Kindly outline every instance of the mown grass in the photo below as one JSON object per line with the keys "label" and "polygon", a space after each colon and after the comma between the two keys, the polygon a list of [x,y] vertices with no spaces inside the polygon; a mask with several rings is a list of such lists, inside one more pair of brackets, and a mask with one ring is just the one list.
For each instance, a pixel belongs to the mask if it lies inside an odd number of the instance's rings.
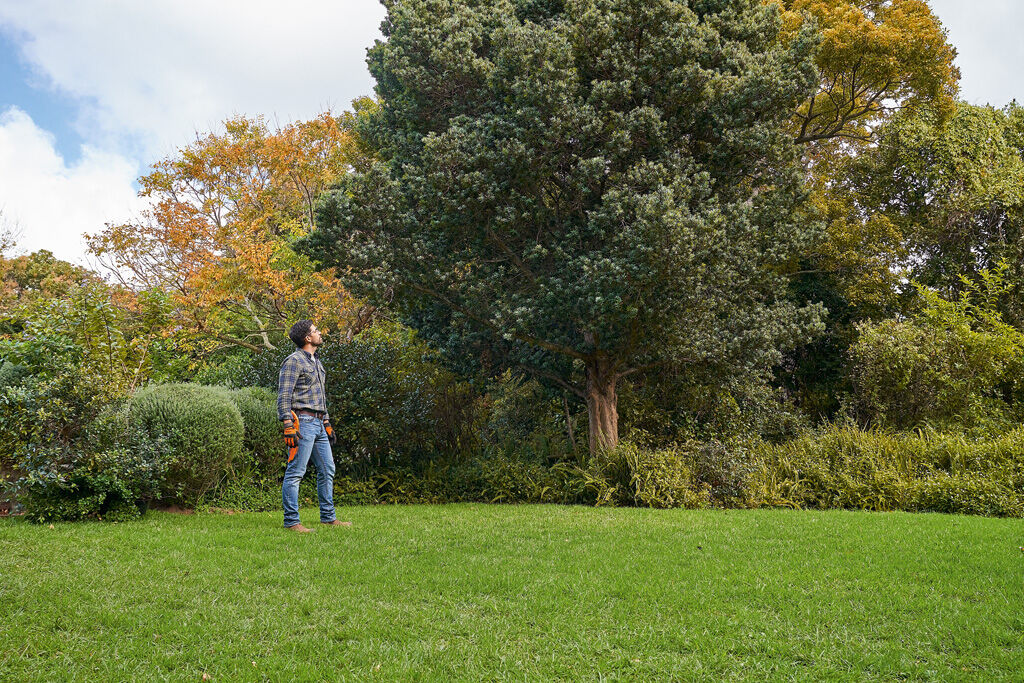
{"label": "mown grass", "polygon": [[[1024,665],[1024,521],[955,516],[837,512],[598,509],[578,507],[457,505],[347,508],[340,512],[355,525],[299,535],[280,530],[279,513],[179,516],[152,512],[139,522],[36,525],[13,519],[0,520],[0,680],[201,680],[204,673],[214,680],[944,680],[1023,680]],[[313,526],[316,512],[307,510],[303,521]]]}

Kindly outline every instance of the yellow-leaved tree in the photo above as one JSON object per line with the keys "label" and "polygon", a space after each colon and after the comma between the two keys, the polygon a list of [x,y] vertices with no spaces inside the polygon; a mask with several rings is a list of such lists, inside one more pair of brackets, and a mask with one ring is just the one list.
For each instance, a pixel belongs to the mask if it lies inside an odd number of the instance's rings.
{"label": "yellow-leaved tree", "polygon": [[906,257],[905,239],[897,226],[883,216],[866,216],[858,212],[851,196],[843,188],[850,161],[875,142],[876,131],[895,112],[923,106],[945,118],[955,110],[960,75],[955,63],[956,53],[941,23],[924,0],[764,0],[780,6],[785,27],[782,40],[792,39],[806,22],[814,22],[821,37],[815,61],[819,83],[814,93],[796,109],[792,123],[794,140],[802,145],[812,199],[809,209],[826,225],[824,237],[803,267],[817,273],[827,273],[843,297],[852,306],[876,307],[890,301],[901,278],[900,268]]}
{"label": "yellow-leaved tree", "polygon": [[787,36],[795,36],[805,21],[815,22],[822,37],[816,59],[820,79],[817,90],[798,110],[795,117],[795,140],[804,143],[837,140],[870,141],[872,127],[888,113],[896,109],[926,103],[937,109],[951,112],[958,92],[959,72],[954,63],[956,51],[950,44],[941,23],[924,0],[767,0],[782,6]]}
{"label": "yellow-leaved tree", "polygon": [[369,99],[356,101],[356,112],[337,117],[328,113],[272,131],[262,118],[237,117],[225,122],[222,131],[204,136],[153,166],[151,172],[140,179],[141,195],[152,202],[138,221],[108,226],[101,233],[87,237],[91,253],[101,265],[135,290],[158,290],[171,296],[169,331],[192,340],[202,354],[225,346],[275,350],[291,322],[300,317],[314,318],[322,329],[354,335],[373,313],[350,296],[332,270],[317,271],[309,257],[294,252],[292,243],[312,229],[315,204],[320,193],[350,170],[366,162],[365,152],[352,130],[359,112],[376,105]]}

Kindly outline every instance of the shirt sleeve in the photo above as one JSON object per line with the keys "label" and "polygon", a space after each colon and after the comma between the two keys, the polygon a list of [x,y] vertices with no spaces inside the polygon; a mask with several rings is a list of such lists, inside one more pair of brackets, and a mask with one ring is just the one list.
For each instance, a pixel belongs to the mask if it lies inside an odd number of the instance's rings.
{"label": "shirt sleeve", "polygon": [[299,368],[295,359],[289,356],[282,365],[279,375],[278,388],[277,408],[279,419],[282,421],[291,418],[292,395],[299,375]]}

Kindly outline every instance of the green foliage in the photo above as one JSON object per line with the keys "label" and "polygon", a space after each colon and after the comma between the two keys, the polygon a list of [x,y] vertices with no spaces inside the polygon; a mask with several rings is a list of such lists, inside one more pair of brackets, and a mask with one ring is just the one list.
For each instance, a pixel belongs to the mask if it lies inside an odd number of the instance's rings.
{"label": "green foliage", "polygon": [[58,264],[35,256],[22,262],[25,278],[20,283],[21,301],[15,313],[21,329],[17,335],[0,338],[0,474],[24,501],[27,514],[38,522],[48,519],[76,519],[97,515],[106,518],[138,516],[140,503],[152,497],[152,488],[161,476],[162,468],[151,448],[134,436],[100,437],[100,433],[112,433],[118,401],[148,373],[152,331],[116,302],[118,293],[92,277],[83,277],[77,269],[61,269]]}
{"label": "green foliage", "polygon": [[[76,450],[83,431],[110,404],[122,398],[148,375],[154,334],[148,324],[117,303],[119,292],[90,277],[81,282],[74,281],[50,283],[45,278],[35,284],[42,290],[26,297],[16,311],[21,329],[17,335],[0,336],[0,365],[4,368],[0,391],[0,468],[10,468],[37,449]],[[45,296],[54,287],[61,296]],[[36,281],[30,277],[25,287]]]}
{"label": "green foliage", "polygon": [[[499,455],[471,460],[431,461],[416,469],[405,467],[376,470],[364,478],[347,475],[336,476],[334,484],[334,501],[337,506],[380,504],[435,504],[455,502],[504,503],[508,504],[576,502],[567,470]],[[206,494],[200,507],[243,511],[267,511],[280,509],[280,482],[275,480],[238,478],[229,480]],[[316,504],[315,476],[306,476],[300,486],[299,503],[309,506]]]}
{"label": "green foliage", "polygon": [[705,440],[760,437],[775,441],[792,438],[808,428],[808,420],[800,414],[780,390],[773,389],[763,377],[732,378],[731,382],[719,377],[720,383],[709,384],[702,372],[667,372],[621,385],[618,409],[624,424],[623,436],[635,444],[656,448],[663,444],[683,442],[692,439]]}
{"label": "green foliage", "polygon": [[595,505],[622,505],[661,508],[684,507],[706,507],[708,502],[707,490],[696,487],[692,470],[683,454],[673,449],[646,450],[624,442],[615,449],[592,457],[586,468],[573,467],[572,472],[577,478],[586,501]]}
{"label": "green foliage", "polygon": [[722,507],[745,507],[752,503],[749,491],[757,466],[752,443],[738,438],[722,441],[714,439],[703,441],[692,440],[679,445],[678,449],[689,464],[691,468],[695,482],[707,489],[710,502],[714,505]]}
{"label": "green foliage", "polygon": [[111,406],[85,426],[73,449],[56,444],[30,447],[23,452],[18,468],[23,474],[13,485],[24,505],[26,516],[34,522],[71,521],[94,517],[108,521],[121,521],[139,517],[148,503],[158,497],[166,466],[161,442],[150,439],[128,421],[127,412],[118,406]]}
{"label": "green foliage", "polygon": [[167,499],[190,503],[199,498],[219,481],[238,460],[242,452],[245,432],[241,413],[226,389],[192,384],[150,385],[136,392],[130,403],[131,420],[140,425],[151,438],[165,440],[167,472],[163,485],[162,496]]}
{"label": "green foliage", "polygon": [[22,466],[27,458],[40,449],[73,450],[84,436],[83,430],[99,416],[113,398],[107,393],[108,387],[102,383],[102,378],[89,373],[79,374],[77,364],[63,364],[61,356],[52,356],[57,372],[18,372],[17,381],[11,376],[11,383],[0,386],[0,449],[0,470],[24,471]]}
{"label": "green foliage", "polygon": [[119,447],[114,449],[82,456],[67,454],[56,450],[44,449],[38,453],[39,467],[29,467],[29,473],[17,483],[23,494],[26,517],[34,522],[75,521],[93,516],[106,521],[123,521],[140,517],[148,501],[157,498],[164,469],[161,454],[136,448]]}
{"label": "green foliage", "polygon": [[758,454],[758,470],[753,479],[750,496],[761,504],[799,507],[957,512],[976,514],[1021,515],[1024,502],[1024,428],[988,440],[967,440],[963,436],[929,432],[917,434],[903,433],[892,434],[878,430],[864,431],[852,426],[829,426],[814,434],[780,445],[765,445]]}
{"label": "green foliage", "polygon": [[751,504],[749,488],[756,470],[756,462],[750,445],[734,440],[729,442],[690,440],[667,448],[653,449],[624,442],[614,450],[591,458],[586,467],[571,467],[561,468],[572,476],[567,485],[583,502],[599,505],[618,505],[663,508],[680,507],[745,507]]}
{"label": "green foliage", "polygon": [[0,389],[9,386],[15,386],[28,376],[28,370],[24,367],[11,362],[3,362],[0,366]]}
{"label": "green foliage", "polygon": [[1024,517],[1024,494],[1007,486],[1002,482],[988,477],[979,477],[975,475],[951,475],[943,471],[917,483],[915,494],[915,508],[922,511],[1006,517]]}
{"label": "green foliage", "polygon": [[336,455],[359,468],[408,466],[439,455],[451,456],[475,451],[478,427],[475,423],[476,404],[468,387],[436,362],[436,356],[408,327],[381,322],[360,333],[352,341],[325,349],[322,358],[328,373],[328,409],[335,418],[332,422],[337,438]]}
{"label": "green foliage", "polygon": [[236,464],[235,469],[242,470],[248,464],[254,472],[274,477],[281,474],[286,463],[285,452],[276,405],[276,394],[269,389],[261,387],[247,387],[228,391],[228,395],[238,409],[244,426],[243,449],[248,462],[244,459]]}
{"label": "green foliage", "polygon": [[982,270],[977,281],[964,279],[964,290],[958,298],[948,301],[926,287],[917,287],[924,305],[911,319],[864,323],[858,327],[859,337],[850,350],[853,382],[852,411],[862,422],[898,428],[910,428],[929,423],[974,426],[988,422],[1007,423],[1012,415],[1012,405],[1005,400],[1019,392],[1020,372],[1024,358],[1024,333],[1003,322],[998,306],[1009,286],[1003,278],[1007,268],[1003,263],[993,271]]}
{"label": "green foliage", "polygon": [[[282,502],[281,482],[279,477],[274,478],[237,476],[223,480],[215,487],[207,491],[196,504],[196,508],[216,512],[220,511],[233,512],[281,512]],[[304,477],[300,484],[298,499],[301,506],[306,507],[316,505],[315,475]],[[336,499],[336,505],[345,504]]]}
{"label": "green foliage", "polygon": [[[478,449],[482,432],[483,404],[473,388],[441,365],[437,352],[420,340],[413,330],[400,324],[381,320],[347,342],[329,342],[318,351],[327,371],[328,407],[338,441],[334,451],[339,464],[354,467],[364,476],[373,469],[413,465],[425,459],[470,454]],[[203,369],[195,378],[232,387],[263,387],[276,391],[280,363],[290,351],[254,353],[243,350],[235,350]],[[271,449],[266,462],[273,468],[276,457]],[[279,436],[269,443],[279,443]]]}
{"label": "green foliage", "polygon": [[[503,453],[506,457],[548,463],[555,461],[574,460],[583,456],[582,435],[586,433],[586,415],[580,414],[577,402],[570,403],[564,392],[552,392],[534,379],[525,379],[507,371],[488,385],[485,410],[486,421],[483,425],[481,438],[484,452]],[[569,438],[570,427],[573,431],[574,444]]]}
{"label": "green foliage", "polygon": [[356,480],[345,476],[335,478],[334,497],[335,505],[340,506],[367,505],[381,502],[378,498],[377,489],[373,481]]}
{"label": "green foliage", "polygon": [[123,396],[146,376],[149,361],[148,350],[152,339],[147,330],[137,329],[131,314],[112,300],[113,291],[101,283],[89,283],[75,288],[67,296],[37,300],[23,309],[24,329],[19,336],[0,340],[0,358],[22,366],[35,376],[50,377],[69,372],[103,379],[96,385],[103,385],[105,396]]}
{"label": "green foliage", "polygon": [[215,356],[207,358],[188,379],[193,382],[208,385],[219,385],[234,388],[257,386],[275,389],[281,363],[295,348],[282,346],[277,352],[268,351],[256,352],[240,347],[233,348]]}
{"label": "green foliage", "polygon": [[373,495],[375,502],[392,504],[399,503],[438,503],[451,502],[518,503],[568,502],[563,472],[538,463],[499,455],[467,461],[433,462],[420,470],[400,469],[377,472],[369,479],[355,486],[350,479],[347,484],[349,493],[357,497]]}
{"label": "green foliage", "polygon": [[841,183],[852,188],[859,215],[884,217],[907,239],[911,277],[953,299],[965,288],[963,277],[976,282],[982,270],[993,269],[1003,259],[1010,265],[1006,276],[1011,288],[1000,307],[1009,322],[1020,327],[1024,321],[1024,149],[1019,142],[1024,134],[1024,112],[1016,102],[1003,109],[961,103],[948,120],[929,110],[901,114],[883,128],[878,147],[859,157]]}
{"label": "green foliage", "polygon": [[[996,305],[1006,322],[1024,330],[1024,154],[1024,110],[1015,103],[1003,109],[959,103],[951,112],[931,101],[924,106],[901,110],[877,130],[878,144],[838,159],[817,159],[811,174],[814,212],[827,220],[826,238],[802,258],[802,274],[793,292],[797,302],[820,301],[830,310],[825,337],[792,355],[780,378],[812,417],[831,419],[840,412],[839,397],[850,390],[846,351],[857,338],[856,324],[912,316],[916,297],[907,280],[919,282],[952,301],[966,291],[967,283],[980,284],[982,271],[996,269],[1002,260],[1008,265],[1003,277],[1007,286]],[[891,334],[908,342],[911,331],[897,327]]]}

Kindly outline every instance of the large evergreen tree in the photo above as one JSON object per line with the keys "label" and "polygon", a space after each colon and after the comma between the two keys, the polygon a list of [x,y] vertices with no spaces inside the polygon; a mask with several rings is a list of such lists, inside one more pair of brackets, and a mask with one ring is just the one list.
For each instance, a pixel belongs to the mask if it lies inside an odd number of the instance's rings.
{"label": "large evergreen tree", "polygon": [[305,247],[325,264],[348,269],[355,291],[403,302],[417,327],[456,344],[471,340],[507,366],[529,371],[576,394],[587,403],[591,451],[612,447],[618,441],[617,384],[626,375],[672,367],[698,368],[712,377],[766,375],[781,353],[820,326],[817,306],[798,308],[786,299],[786,270],[817,231],[796,217],[805,192],[789,119],[815,88],[815,34],[807,27],[793,40],[780,40],[780,9],[752,0],[388,0],[383,40],[369,51],[381,105],[362,130],[379,160],[321,199],[316,230]]}

